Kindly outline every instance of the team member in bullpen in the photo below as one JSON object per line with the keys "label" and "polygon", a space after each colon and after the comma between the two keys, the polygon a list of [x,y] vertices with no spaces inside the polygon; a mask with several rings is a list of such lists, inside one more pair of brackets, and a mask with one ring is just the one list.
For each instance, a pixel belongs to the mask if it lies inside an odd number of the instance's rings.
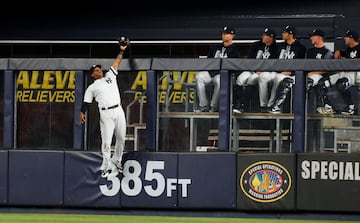
{"label": "team member in bullpen", "polygon": [[[197,73],[195,78],[196,82],[196,87],[199,100],[199,109],[194,111],[203,112],[218,112],[219,93],[220,85],[220,76],[219,71],[201,71]],[[207,58],[236,58],[240,57],[240,52],[233,43],[233,40],[235,36],[235,29],[229,26],[224,26],[222,30],[221,39],[222,39],[222,43],[214,45],[211,47],[208,53]],[[211,100],[209,105],[208,97],[206,93],[206,86],[212,83],[213,85],[213,90]]]}
{"label": "team member in bullpen", "polygon": [[[242,71],[236,78],[236,82],[234,86],[233,93],[233,113],[241,113],[247,110],[247,106],[245,106],[249,101],[253,94],[253,90],[257,88],[259,76],[265,73],[264,75],[270,75],[268,71],[261,72],[247,71]],[[276,41],[276,35],[275,31],[269,28],[265,28],[262,34],[261,39],[253,43],[249,48],[247,58],[258,59],[274,59],[278,58],[278,55]],[[267,96],[268,98],[267,90],[263,89],[262,91],[263,95],[260,95],[260,109],[264,111],[267,106]]]}
{"label": "team member in bullpen", "polygon": [[[319,29],[314,29],[310,35],[310,39],[313,46],[307,50],[306,59],[333,59],[334,57],[333,52],[325,46],[324,40],[325,36],[325,32]],[[307,89],[309,92],[317,86],[318,86],[317,97],[318,95],[319,101],[316,107],[319,113],[323,108],[322,108],[326,103],[326,95],[324,90],[323,90],[326,84],[326,80],[330,78],[329,77],[331,73],[322,71],[312,71],[307,73]]]}
{"label": "team member in bullpen", "polygon": [[[287,95],[295,81],[294,72],[290,71],[284,71],[279,73],[277,72],[273,73],[273,72],[268,75],[261,75],[259,78],[259,91],[263,91],[271,80],[272,84],[272,88],[277,90],[276,91],[272,90],[268,104],[270,113],[281,113],[281,107],[286,98]],[[279,50],[279,59],[294,59],[305,58],[306,51],[306,47],[302,43],[296,39],[296,30],[294,26],[287,25],[283,30],[282,34],[282,38],[285,42],[280,43],[278,48]]]}

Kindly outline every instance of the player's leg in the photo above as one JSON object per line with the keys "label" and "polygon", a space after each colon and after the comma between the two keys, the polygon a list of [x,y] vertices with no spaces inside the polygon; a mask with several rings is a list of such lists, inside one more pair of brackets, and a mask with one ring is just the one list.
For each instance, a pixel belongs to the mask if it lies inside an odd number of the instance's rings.
{"label": "player's leg", "polygon": [[210,105],[210,111],[215,112],[219,111],[218,110],[219,95],[220,85],[220,74],[216,74],[212,79],[213,85],[214,85],[213,92]]}
{"label": "player's leg", "polygon": [[266,106],[270,109],[271,109],[274,103],[278,96],[278,92],[279,90],[278,88],[280,83],[286,76],[281,73],[275,72],[271,72],[272,84],[270,92],[270,96],[268,96],[267,106],[266,104]]}
{"label": "player's leg", "polygon": [[335,112],[328,98],[327,94],[332,85],[335,84],[337,79],[338,79],[339,75],[337,72],[336,74],[328,75],[322,77],[318,82],[318,106],[316,110],[318,113],[323,114],[334,114]]}
{"label": "player's leg", "polygon": [[357,87],[353,87],[355,83],[355,78],[356,72],[340,72],[339,77],[336,82],[336,86],[337,88],[340,92],[343,97],[346,104],[347,105],[345,109],[340,113],[344,114],[353,115],[357,109],[358,99],[359,99]]}
{"label": "player's leg", "polygon": [[122,172],[123,168],[122,163],[122,159],[125,145],[126,127],[126,119],[125,114],[122,108],[118,108],[116,112],[117,112],[118,116],[115,120],[116,120],[115,125],[115,131],[114,131],[116,139],[113,157],[112,156],[112,161],[117,168],[119,172]]}
{"label": "player's leg", "polygon": [[233,112],[238,113],[242,113],[244,110],[244,98],[246,97],[244,92],[243,92],[247,84],[247,82],[253,72],[247,71],[243,71],[236,79],[235,84],[233,90],[233,106],[234,104]]}
{"label": "player's leg", "polygon": [[314,87],[318,85],[319,80],[323,77],[321,74],[317,73],[311,73],[313,74],[309,74],[307,77],[307,89],[309,90]]}
{"label": "player's leg", "polygon": [[208,100],[206,92],[206,84],[207,86],[210,82],[211,84],[212,79],[208,71],[201,71],[197,73],[195,77],[196,84],[196,88],[199,101],[199,107],[200,111],[205,111],[210,108],[208,108]]}
{"label": "player's leg", "polygon": [[[253,95],[258,95],[258,93],[256,91],[258,86],[258,82],[260,73],[254,72],[253,72],[249,78],[247,82],[247,86],[246,86],[244,94],[245,106],[245,110],[250,111],[250,109],[253,110],[253,108],[251,108],[251,100],[259,101],[253,97],[255,96]],[[261,107],[260,106],[258,103],[256,106],[256,110],[257,110]]]}
{"label": "player's leg", "polygon": [[109,175],[112,168],[111,155],[111,145],[113,134],[114,128],[114,124],[109,114],[109,110],[104,110],[106,111],[100,111],[100,128],[102,144],[101,151],[103,159],[103,165],[101,166],[102,176],[102,177],[106,177]]}
{"label": "player's leg", "polygon": [[310,111],[317,110],[315,109],[319,106],[317,94],[318,84],[319,80],[323,77],[323,75],[319,73],[314,73],[312,72],[307,74],[306,85],[307,100],[308,106],[308,110]]}
{"label": "player's leg", "polygon": [[276,74],[276,72],[261,72],[258,79],[259,100],[261,110],[266,111],[268,107],[269,91],[269,84],[273,81]]}

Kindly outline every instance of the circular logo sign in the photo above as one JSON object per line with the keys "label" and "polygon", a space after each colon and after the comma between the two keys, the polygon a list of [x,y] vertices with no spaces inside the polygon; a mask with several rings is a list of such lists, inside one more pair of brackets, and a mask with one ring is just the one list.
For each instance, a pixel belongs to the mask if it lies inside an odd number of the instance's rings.
{"label": "circular logo sign", "polygon": [[291,177],[287,169],[278,163],[271,161],[261,161],[252,164],[244,170],[240,178],[240,186],[244,194],[249,198],[255,201],[263,203],[267,203],[276,201],[280,199],[286,195],[289,191],[291,187]]}

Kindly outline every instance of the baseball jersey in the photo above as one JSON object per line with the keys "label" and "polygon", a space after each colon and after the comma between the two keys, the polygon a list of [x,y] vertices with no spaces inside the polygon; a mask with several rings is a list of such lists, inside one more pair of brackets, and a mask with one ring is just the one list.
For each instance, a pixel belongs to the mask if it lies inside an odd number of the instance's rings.
{"label": "baseball jersey", "polygon": [[254,42],[250,47],[248,51],[248,58],[259,59],[274,59],[278,58],[277,50],[277,46],[275,41],[269,46],[265,46],[267,45],[263,43],[262,40],[261,40]]}
{"label": "baseball jersey", "polygon": [[105,107],[109,107],[115,105],[120,104],[121,100],[116,78],[118,74],[113,67],[109,67],[111,68],[106,72],[104,77],[96,80],[86,89],[84,96],[84,102],[89,103],[93,101],[94,98],[97,103],[99,108]]}
{"label": "baseball jersey", "polygon": [[[221,44],[213,45],[210,49],[207,56],[209,58],[239,58],[240,56],[240,51],[236,48],[234,44],[232,44],[226,47],[225,47],[222,42]],[[209,71],[209,73],[212,77],[220,73],[217,71]]]}
{"label": "baseball jersey", "polygon": [[236,58],[240,57],[240,51],[236,48],[234,44],[232,44],[226,47],[222,44],[216,44],[218,45],[213,45],[210,49],[207,56],[209,58]]}
{"label": "baseball jersey", "polygon": [[315,47],[309,48],[306,55],[306,58],[313,59],[332,59],[333,57],[333,52],[326,47],[324,46],[320,48]]}
{"label": "baseball jersey", "polygon": [[347,47],[346,51],[341,51],[341,56],[349,59],[360,58],[360,44],[356,45],[357,46],[350,48],[352,47]]}
{"label": "baseball jersey", "polygon": [[279,44],[279,59],[296,59],[305,58],[306,51],[306,47],[297,40],[291,44],[286,43],[288,42],[283,42]]}

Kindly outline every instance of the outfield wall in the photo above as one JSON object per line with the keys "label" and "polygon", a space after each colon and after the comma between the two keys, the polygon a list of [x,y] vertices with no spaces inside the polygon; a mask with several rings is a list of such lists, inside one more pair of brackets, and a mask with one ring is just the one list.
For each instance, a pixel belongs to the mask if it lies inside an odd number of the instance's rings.
{"label": "outfield wall", "polygon": [[120,176],[110,176],[105,179],[100,177],[101,154],[96,152],[60,151],[5,150],[0,152],[0,200],[3,207],[11,206],[36,207],[124,209],[150,208],[165,209],[199,209],[238,210],[309,211],[354,212],[360,211],[357,201],[360,199],[359,186],[360,177],[359,154],[329,154],[325,153],[273,154],[241,154],[233,152],[189,153],[145,152],[129,152],[124,154],[124,173]]}

